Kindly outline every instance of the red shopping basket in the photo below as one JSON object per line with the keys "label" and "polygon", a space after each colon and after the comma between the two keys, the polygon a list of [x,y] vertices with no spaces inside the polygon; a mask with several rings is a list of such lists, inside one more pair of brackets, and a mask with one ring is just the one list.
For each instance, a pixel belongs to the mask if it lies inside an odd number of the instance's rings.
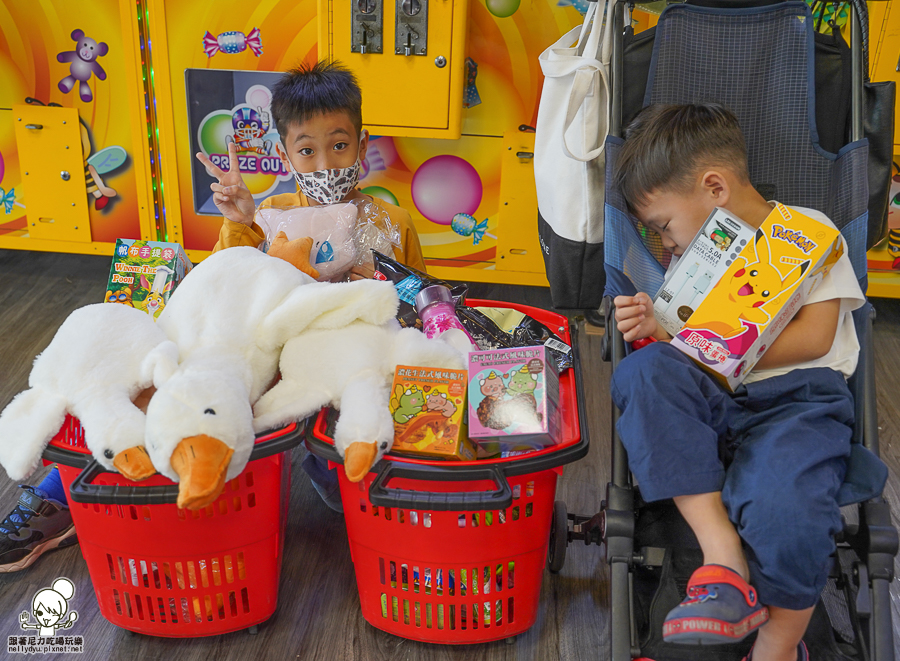
{"label": "red shopping basket", "polygon": [[302,437],[297,423],[278,431],[259,435],[244,472],[226,484],[222,495],[203,511],[182,510],[175,505],[179,486],[159,474],[137,484],[105,469],[91,458],[79,421],[69,416],[44,453],[45,460],[57,462],[64,487],[70,495],[72,516],[102,615],[113,624],[135,632],[166,637],[191,637],[221,634],[245,628],[255,631],[255,626],[271,617],[276,605],[290,481],[290,459],[285,452],[299,443]]}
{"label": "red shopping basket", "polygon": [[[518,457],[468,462],[433,461],[389,454],[360,483],[350,483],[342,470],[338,471],[343,506],[363,615],[371,625],[401,637],[427,642],[456,644],[485,642],[513,637],[527,630],[536,621],[542,577],[546,559],[557,478],[562,466],[586,455],[588,448],[586,429],[580,418],[580,368],[574,334],[563,316],[530,307],[486,301],[468,301],[472,305],[516,308],[550,327],[572,347],[574,367],[560,376],[561,444]],[[335,463],[341,462],[329,434],[336,415],[324,409],[304,433],[310,451]]]}

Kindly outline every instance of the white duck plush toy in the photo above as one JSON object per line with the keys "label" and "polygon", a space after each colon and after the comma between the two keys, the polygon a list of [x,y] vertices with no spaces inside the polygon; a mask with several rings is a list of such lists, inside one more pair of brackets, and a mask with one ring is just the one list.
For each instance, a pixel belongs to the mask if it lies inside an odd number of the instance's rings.
{"label": "white duck plush toy", "polygon": [[29,389],[17,395],[0,415],[0,461],[12,480],[23,480],[36,469],[44,448],[61,427],[67,412],[78,418],[85,432],[85,442],[95,458],[108,470],[117,471],[134,481],[147,478],[156,472],[144,448],[146,415],[132,401],[150,386],[156,365],[169,363],[177,354],[177,350],[148,314],[129,306],[103,303],[83,307],[74,311],[60,327],[49,345],[35,360],[29,379]]}
{"label": "white duck plush toy", "polygon": [[397,364],[459,369],[464,369],[464,361],[459,351],[443,341],[429,339],[420,331],[410,328],[401,330],[395,319],[387,323],[376,325],[362,321],[331,329],[310,329],[285,343],[280,360],[281,380],[256,402],[254,426],[260,431],[307,417],[329,403],[340,411],[334,434],[335,447],[344,460],[344,469],[349,481],[360,481],[393,445],[394,425],[389,407],[390,387]]}
{"label": "white duck plush toy", "polygon": [[[172,295],[156,324],[178,346],[178,363],[155,369],[154,380],[157,391],[147,409],[146,444],[151,460],[160,473],[179,483],[178,506],[199,509],[211,504],[221,492],[225,482],[243,471],[254,443],[251,407],[275,379],[281,349],[287,340],[311,329],[340,328],[357,321],[378,325],[393,319],[399,303],[392,283],[367,280],[345,283],[319,283],[290,263],[248,247],[236,247],[216,252],[190,271]],[[324,358],[337,361],[341,356],[331,355]]]}

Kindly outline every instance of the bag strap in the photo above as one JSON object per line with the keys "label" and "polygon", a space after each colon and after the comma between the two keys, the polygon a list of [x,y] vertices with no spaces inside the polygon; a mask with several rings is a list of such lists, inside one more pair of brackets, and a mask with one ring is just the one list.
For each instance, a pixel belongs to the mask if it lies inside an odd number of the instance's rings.
{"label": "bag strap", "polygon": [[[565,120],[562,133],[562,145],[564,153],[570,158],[584,162],[593,160],[602,154],[605,148],[605,134],[600,141],[600,145],[596,148],[587,152],[572,149],[568,142],[568,132],[574,121],[575,116],[589,94],[595,78],[594,74],[599,72],[599,81],[606,93],[603,97],[603,102],[605,113],[605,125],[607,134],[610,115],[609,98],[609,81],[605,66],[580,68],[576,71],[568,101]],[[597,90],[596,94],[600,95],[601,90]]]}
{"label": "bag strap", "polygon": [[581,37],[587,36],[587,40],[582,41],[582,37],[576,46],[575,55],[581,58],[586,51],[588,58],[595,58],[599,44],[603,14],[603,8],[601,8],[601,2],[604,6],[608,0],[598,0],[593,2],[589,2],[589,7],[585,15],[581,32]]}
{"label": "bag strap", "polygon": [[597,10],[598,2],[589,2],[589,6],[586,12],[575,47],[575,55],[581,57],[586,46],[586,40],[592,35],[592,20],[593,20]]}

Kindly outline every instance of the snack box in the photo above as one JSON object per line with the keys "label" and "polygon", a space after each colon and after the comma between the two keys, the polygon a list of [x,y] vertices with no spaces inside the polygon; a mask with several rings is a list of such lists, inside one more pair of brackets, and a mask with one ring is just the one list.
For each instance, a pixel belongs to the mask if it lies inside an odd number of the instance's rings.
{"label": "snack box", "polygon": [[843,253],[843,241],[838,230],[778,203],[757,231],[724,209],[716,208],[666,279],[654,301],[654,316],[672,338],[672,344],[692,358],[732,392],[742,381]]}
{"label": "snack box", "polygon": [[426,457],[470,461],[476,458],[475,448],[467,437],[464,414],[466,410],[466,371],[399,365],[396,369],[391,392],[390,411],[394,421],[395,434],[392,452],[406,453]]}
{"label": "snack box", "polygon": [[105,301],[126,304],[142,310],[157,318],[167,302],[171,293],[191,269],[192,265],[180,244],[129,239],[117,239]]}
{"label": "snack box", "polygon": [[496,451],[516,452],[555,444],[559,437],[559,381],[555,362],[544,345],[469,352],[469,437],[477,443],[486,443],[485,452],[492,454]]}

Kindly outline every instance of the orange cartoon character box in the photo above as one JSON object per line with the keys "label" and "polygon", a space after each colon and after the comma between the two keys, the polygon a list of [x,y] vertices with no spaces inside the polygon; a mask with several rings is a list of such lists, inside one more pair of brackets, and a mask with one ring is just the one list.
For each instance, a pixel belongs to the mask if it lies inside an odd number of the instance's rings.
{"label": "orange cartoon character box", "polygon": [[477,458],[474,447],[468,438],[464,415],[466,410],[466,371],[399,365],[396,369],[391,393],[390,410],[394,421],[395,437],[392,451],[431,457],[468,461]]}
{"label": "orange cartoon character box", "polygon": [[672,345],[684,352],[731,390],[737,387],[837,261],[845,248],[838,230],[778,203],[757,231],[724,209],[716,209],[667,277],[654,302],[654,313],[657,320],[673,338]]}

